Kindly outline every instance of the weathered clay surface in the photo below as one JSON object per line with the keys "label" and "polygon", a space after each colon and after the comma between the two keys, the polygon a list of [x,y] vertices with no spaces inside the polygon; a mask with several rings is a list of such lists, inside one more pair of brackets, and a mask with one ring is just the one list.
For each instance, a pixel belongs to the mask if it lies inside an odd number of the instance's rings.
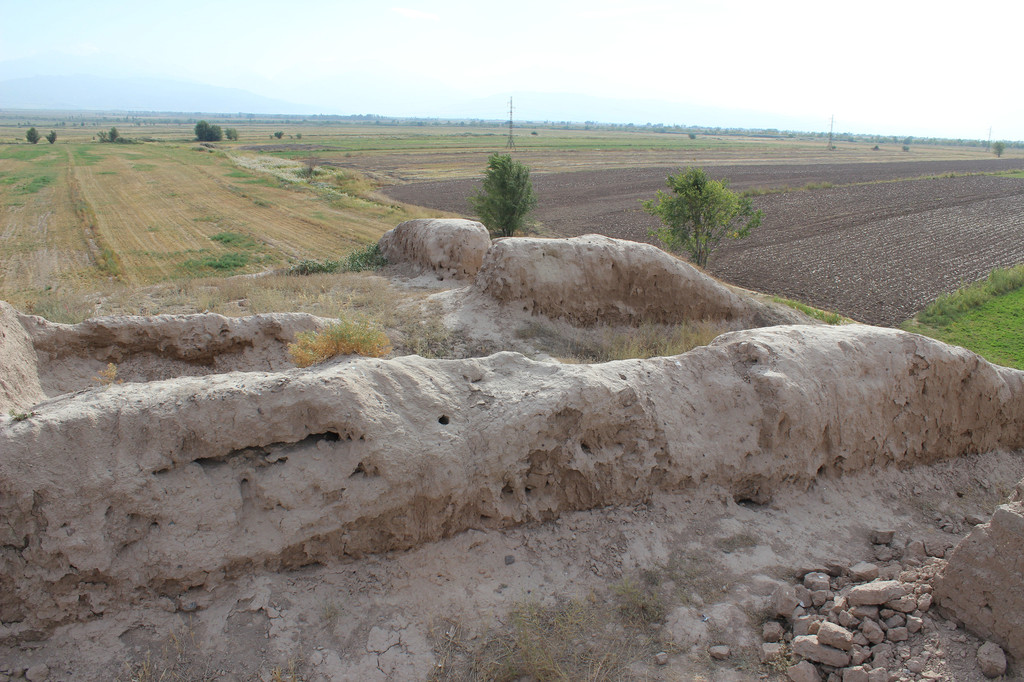
{"label": "weathered clay surface", "polygon": [[36,358],[31,339],[19,321],[19,313],[11,306],[5,302],[0,301],[0,412],[5,413],[11,410],[25,409],[42,400],[45,396],[41,387],[36,364]]}
{"label": "weathered clay surface", "polygon": [[412,356],[388,361],[367,359],[320,369],[279,373],[240,373],[100,388],[47,401],[25,422],[0,417],[0,535],[0,637],[38,637],[59,622],[88,618],[126,601],[181,594],[263,566],[272,569],[413,546],[473,527],[499,527],[556,516],[562,511],[637,500],[655,491],[719,485],[737,498],[764,502],[781,486],[805,487],[817,478],[1024,445],[1024,372],[994,366],[966,351],[903,332],[858,326],[836,328],[800,326],[735,332],[682,356],[584,366],[537,363],[511,352],[465,361],[432,361]]}
{"label": "weathered clay surface", "polygon": [[531,312],[586,325],[598,323],[635,325],[641,322],[676,323],[687,321],[737,321],[748,327],[807,322],[807,318],[784,306],[771,307],[746,296],[741,296],[690,265],[653,246],[595,235],[567,239],[512,238],[496,241],[485,257],[475,284],[478,289],[504,303],[519,303]]}
{"label": "weathered clay surface", "polygon": [[486,228],[479,222],[461,219],[417,219],[404,222],[384,234],[378,242],[382,253],[392,263],[409,263],[426,271],[434,271],[439,277],[464,279],[475,277],[492,242]]}
{"label": "weathered clay surface", "polygon": [[935,587],[936,604],[946,613],[960,621],[969,629],[981,636],[995,641],[1019,660],[1024,660],[1024,503],[1019,500],[998,507],[988,523],[977,527],[957,545]]}
{"label": "weathered clay surface", "polygon": [[235,371],[282,370],[294,366],[287,355],[287,345],[295,340],[295,333],[321,328],[327,321],[308,314],[280,313],[234,318],[209,313],[193,315],[127,316],[94,318],[75,325],[57,324],[35,316],[17,315],[34,346],[40,382],[46,395],[53,396],[98,385],[94,377],[110,363],[117,365],[117,380],[150,381],[181,376],[194,376]]}

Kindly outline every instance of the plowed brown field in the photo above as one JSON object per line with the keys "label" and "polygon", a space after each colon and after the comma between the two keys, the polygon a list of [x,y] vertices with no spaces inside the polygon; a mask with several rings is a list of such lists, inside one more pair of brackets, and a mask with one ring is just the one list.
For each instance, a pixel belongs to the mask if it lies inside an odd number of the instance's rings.
{"label": "plowed brown field", "polygon": [[[982,277],[993,268],[1024,262],[1024,179],[983,175],[896,180],[959,173],[979,173],[1021,168],[1021,159],[994,160],[894,163],[714,166],[708,169],[713,176],[731,178],[733,189],[799,187],[812,183],[834,183],[837,187],[763,195],[753,200],[764,213],[764,224],[747,240],[724,243],[710,258],[708,271],[739,286],[797,299],[872,324],[897,325],[941,294]],[[640,210],[640,200],[653,197],[673,168],[636,169],[534,175],[534,187],[540,201],[535,216],[546,232],[559,237],[595,233],[652,243],[647,233],[658,222]],[[412,184],[387,188],[389,196],[417,205],[469,214],[467,199],[480,181],[461,180]]]}

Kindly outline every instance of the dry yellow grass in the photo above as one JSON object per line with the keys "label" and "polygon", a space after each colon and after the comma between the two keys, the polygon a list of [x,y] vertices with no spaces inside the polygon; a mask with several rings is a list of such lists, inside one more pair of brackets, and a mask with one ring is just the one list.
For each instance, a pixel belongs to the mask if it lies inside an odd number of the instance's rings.
{"label": "dry yellow grass", "polygon": [[137,145],[61,144],[52,146],[0,145],[0,298],[25,308],[54,295],[108,289],[112,279],[131,288],[168,280],[261,271],[304,258],[339,257],[376,240],[396,223],[424,213],[343,192],[339,185],[365,190],[370,186],[349,170],[341,182],[329,182],[337,172],[327,169],[323,186],[283,182],[264,171],[240,169],[227,154],[195,151],[192,145],[150,143]]}
{"label": "dry yellow grass", "polygon": [[383,357],[392,350],[389,338],[379,327],[365,319],[343,317],[323,330],[310,332],[301,332],[296,335],[296,342],[288,346],[288,352],[298,367],[307,367],[337,356],[354,354],[369,357]]}

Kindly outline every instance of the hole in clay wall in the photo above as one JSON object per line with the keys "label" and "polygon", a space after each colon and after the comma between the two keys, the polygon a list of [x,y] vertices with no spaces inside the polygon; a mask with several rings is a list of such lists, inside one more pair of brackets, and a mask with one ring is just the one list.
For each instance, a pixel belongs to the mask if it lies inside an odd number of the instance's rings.
{"label": "hole in clay wall", "polygon": [[442,425],[448,425],[450,421],[448,416],[444,415],[442,415],[438,420],[438,422]]}
{"label": "hole in clay wall", "polygon": [[349,478],[363,477],[365,478],[377,476],[379,473],[375,465],[367,465],[365,461],[360,461],[352,473]]}

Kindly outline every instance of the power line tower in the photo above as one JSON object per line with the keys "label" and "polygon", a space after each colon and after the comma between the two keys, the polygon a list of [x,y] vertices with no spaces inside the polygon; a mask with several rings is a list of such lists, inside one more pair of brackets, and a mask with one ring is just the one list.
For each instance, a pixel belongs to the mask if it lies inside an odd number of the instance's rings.
{"label": "power line tower", "polygon": [[506,149],[515,150],[515,146],[513,134],[513,111],[512,96],[509,100],[508,138],[506,146]]}
{"label": "power line tower", "polygon": [[834,115],[832,115],[830,121],[830,129],[827,149],[831,151],[835,150],[833,130],[834,130]]}

